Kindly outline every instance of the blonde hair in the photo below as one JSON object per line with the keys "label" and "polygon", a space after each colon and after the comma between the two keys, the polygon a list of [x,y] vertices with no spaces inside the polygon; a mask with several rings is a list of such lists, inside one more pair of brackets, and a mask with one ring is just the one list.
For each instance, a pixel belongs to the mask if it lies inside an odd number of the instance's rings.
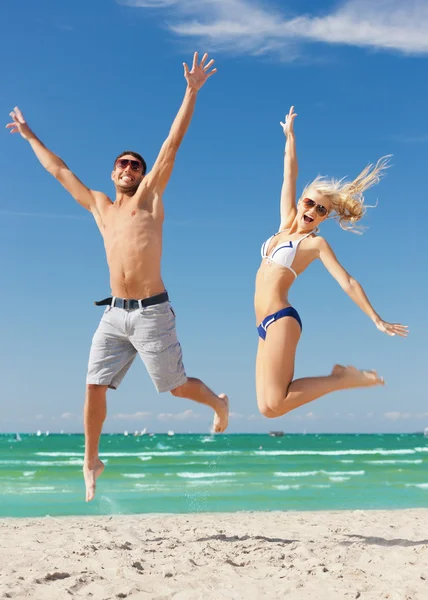
{"label": "blonde hair", "polygon": [[362,233],[362,227],[356,224],[364,216],[366,209],[372,207],[364,204],[364,192],[371,187],[379,182],[385,171],[389,166],[390,154],[379,159],[375,165],[369,164],[352,182],[346,182],[343,180],[329,179],[323,176],[319,176],[311,183],[306,186],[301,197],[304,198],[307,194],[309,190],[314,190],[331,200],[332,205],[333,217],[338,221],[341,228],[356,233]]}

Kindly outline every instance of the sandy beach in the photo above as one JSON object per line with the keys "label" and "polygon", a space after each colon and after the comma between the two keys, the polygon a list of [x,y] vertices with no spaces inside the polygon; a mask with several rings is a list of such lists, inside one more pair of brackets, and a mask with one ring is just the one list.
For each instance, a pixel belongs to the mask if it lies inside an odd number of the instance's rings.
{"label": "sandy beach", "polygon": [[428,593],[428,508],[397,511],[282,512],[258,513],[161,515],[24,519],[3,519],[0,524],[0,598],[64,599],[69,597],[103,600],[119,598],[193,600],[224,599],[354,599],[426,600]]}

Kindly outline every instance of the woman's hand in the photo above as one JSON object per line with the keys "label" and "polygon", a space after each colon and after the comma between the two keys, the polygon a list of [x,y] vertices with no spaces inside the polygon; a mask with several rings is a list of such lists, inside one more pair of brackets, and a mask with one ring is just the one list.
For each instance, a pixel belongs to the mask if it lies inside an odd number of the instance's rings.
{"label": "woman's hand", "polygon": [[385,333],[390,336],[394,336],[397,335],[403,337],[407,337],[408,333],[408,326],[404,326],[400,324],[386,322],[380,319],[375,321],[376,327],[381,331]]}
{"label": "woman's hand", "polygon": [[294,135],[294,120],[297,115],[294,111],[294,106],[292,106],[289,111],[289,112],[285,117],[285,122],[280,122],[280,124],[283,129],[284,134],[285,134],[287,138],[289,135]]}

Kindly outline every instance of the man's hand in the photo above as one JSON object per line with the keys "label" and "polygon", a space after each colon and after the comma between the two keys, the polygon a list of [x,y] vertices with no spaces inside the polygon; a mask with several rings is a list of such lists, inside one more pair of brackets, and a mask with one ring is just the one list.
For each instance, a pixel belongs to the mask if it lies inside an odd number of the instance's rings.
{"label": "man's hand", "polygon": [[207,53],[204,54],[199,65],[198,62],[198,54],[196,51],[194,54],[192,68],[190,72],[187,64],[183,62],[184,70],[184,75],[189,87],[197,91],[203,86],[207,79],[217,72],[216,68],[209,71],[215,61],[212,59],[205,65],[208,55]]}
{"label": "man's hand", "polygon": [[35,137],[34,134],[26,122],[23,115],[18,107],[15,107],[13,111],[10,114],[11,119],[12,117],[13,122],[6,125],[6,128],[10,129],[10,133],[19,133],[25,140],[29,140],[30,138]]}

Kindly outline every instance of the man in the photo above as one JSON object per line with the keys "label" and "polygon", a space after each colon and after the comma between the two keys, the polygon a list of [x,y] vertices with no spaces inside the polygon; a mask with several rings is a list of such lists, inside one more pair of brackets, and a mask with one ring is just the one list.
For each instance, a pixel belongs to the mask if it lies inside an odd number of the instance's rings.
{"label": "man", "polygon": [[184,62],[184,75],[187,85],[183,102],[151,171],[147,175],[145,161],[138,153],[129,151],[123,153],[116,159],[111,177],[117,190],[114,202],[102,192],[90,190],[72,173],[61,159],[46,148],[31,130],[18,107],[11,112],[12,122],[7,125],[11,133],[18,133],[29,142],[36,156],[48,172],[52,174],[81,205],[92,213],[103,237],[110,274],[112,297],[98,303],[107,307],[92,341],[89,360],[84,415],[85,443],[84,474],[87,501],[93,500],[97,480],[105,468],[98,455],[100,437],[106,414],[106,393],[108,388],[117,389],[138,351],[159,393],[169,391],[175,396],[184,397],[212,407],[215,413],[213,428],[214,432],[224,432],[228,423],[228,398],[225,394],[216,395],[200,380],[187,377],[183,368],[181,348],[176,336],[175,319],[161,275],[162,231],[164,212],[162,196],[172,172],[177,151],[190,124],[198,92],[208,78],[216,72],[212,67],[214,60],[207,61],[207,53],[198,64],[198,54],[195,52],[191,71]]}

